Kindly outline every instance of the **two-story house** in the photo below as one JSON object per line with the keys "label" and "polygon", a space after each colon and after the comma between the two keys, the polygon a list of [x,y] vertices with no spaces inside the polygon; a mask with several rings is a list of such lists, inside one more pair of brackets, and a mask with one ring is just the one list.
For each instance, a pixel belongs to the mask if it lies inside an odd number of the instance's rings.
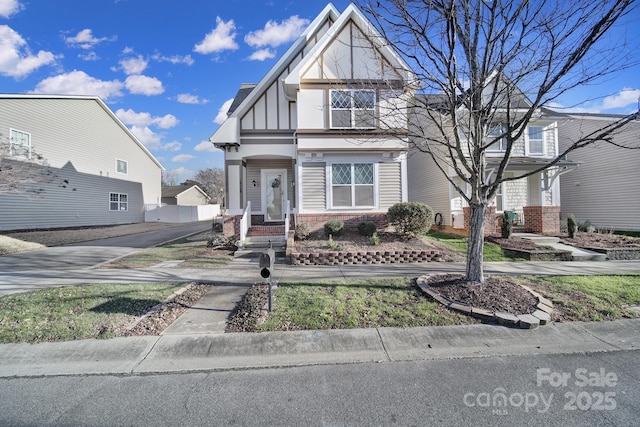
{"label": "two-story house", "polygon": [[407,154],[408,148],[406,107],[414,92],[414,77],[409,67],[386,43],[357,7],[350,5],[342,14],[330,3],[315,19],[258,84],[241,86],[229,111],[227,119],[209,140],[225,152],[226,195],[225,235],[238,235],[242,241],[250,227],[260,225],[263,230],[271,224],[285,229],[294,224],[305,224],[310,231],[319,229],[328,219],[344,220],[346,227],[356,227],[359,222],[368,220],[384,224],[389,206],[408,200],[407,177]]}
{"label": "two-story house", "polygon": [[[512,221],[520,230],[538,233],[560,233],[560,176],[576,168],[577,164],[564,160],[557,161],[554,166],[544,170],[537,171],[559,155],[558,123],[566,120],[566,116],[544,108],[539,108],[518,139],[513,140],[508,164],[503,173],[505,181],[500,184],[496,195],[486,213],[485,234],[499,233],[499,217],[507,210]],[[440,224],[460,229],[468,229],[469,211],[466,201],[455,188],[454,184],[463,189],[469,195],[469,186],[446,160],[439,161],[448,175],[449,180],[426,151],[419,132],[413,134],[408,163],[409,200],[426,203],[432,207]],[[507,151],[506,126],[499,121],[489,124],[486,144],[490,144],[483,154],[486,167],[485,183],[493,180]],[[498,113],[496,117],[511,117],[514,121],[531,108],[531,103],[524,94],[516,90],[511,94],[509,115]],[[438,96],[420,95],[419,108],[434,108],[434,114],[417,114],[413,116],[426,120],[438,116],[438,109],[442,107]],[[458,127],[461,142],[467,138],[463,128]],[[418,127],[421,131],[428,130],[430,125],[422,123]],[[490,92],[493,83],[489,82],[486,90]],[[464,109],[464,102],[460,102],[459,109]],[[447,155],[441,153],[440,158],[445,160]]]}
{"label": "two-story house", "polygon": [[[38,168],[45,169],[46,179],[20,183],[25,187],[12,192],[0,192],[0,230],[30,229],[121,224],[144,222],[145,204],[159,205],[161,196],[161,172],[164,168],[145,147],[98,97],[84,96],[2,94],[0,98],[0,136],[3,149],[1,161],[5,176],[27,166],[38,175]],[[47,162],[33,161],[37,154]],[[36,189],[37,195],[30,191]],[[13,166],[13,172],[7,170]]]}

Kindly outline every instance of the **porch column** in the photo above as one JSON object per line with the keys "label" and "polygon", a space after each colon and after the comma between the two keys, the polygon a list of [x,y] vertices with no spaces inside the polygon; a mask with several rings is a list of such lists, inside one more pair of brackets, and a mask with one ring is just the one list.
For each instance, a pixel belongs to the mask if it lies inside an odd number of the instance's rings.
{"label": "porch column", "polygon": [[[498,224],[498,219],[496,215],[496,206],[487,206],[485,210],[484,235],[487,236],[497,234]],[[470,207],[463,207],[464,224],[464,228],[468,234],[469,231],[470,221]]]}
{"label": "porch column", "polygon": [[523,206],[525,228],[530,232],[544,234],[560,234],[560,212],[561,208],[558,206]]}

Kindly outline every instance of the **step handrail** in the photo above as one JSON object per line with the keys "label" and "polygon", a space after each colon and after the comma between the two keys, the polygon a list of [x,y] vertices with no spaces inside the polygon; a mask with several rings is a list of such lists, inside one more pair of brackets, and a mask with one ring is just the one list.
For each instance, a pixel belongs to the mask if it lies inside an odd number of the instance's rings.
{"label": "step handrail", "polygon": [[248,231],[251,226],[251,202],[247,200],[247,204],[240,221],[240,247],[244,248]]}

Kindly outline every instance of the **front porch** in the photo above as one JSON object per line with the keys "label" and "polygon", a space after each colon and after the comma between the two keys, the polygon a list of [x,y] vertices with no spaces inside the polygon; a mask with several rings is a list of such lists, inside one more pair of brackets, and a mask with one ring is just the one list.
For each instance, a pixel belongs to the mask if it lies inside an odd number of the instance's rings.
{"label": "front porch", "polygon": [[[513,212],[514,230],[521,232],[550,235],[555,235],[560,233],[560,224],[561,210],[560,206],[524,206],[520,212]],[[490,206],[486,208],[485,217],[485,235],[500,235],[502,219],[502,212],[496,212],[496,206]],[[469,230],[470,218],[470,207],[464,207],[463,212],[464,230]]]}

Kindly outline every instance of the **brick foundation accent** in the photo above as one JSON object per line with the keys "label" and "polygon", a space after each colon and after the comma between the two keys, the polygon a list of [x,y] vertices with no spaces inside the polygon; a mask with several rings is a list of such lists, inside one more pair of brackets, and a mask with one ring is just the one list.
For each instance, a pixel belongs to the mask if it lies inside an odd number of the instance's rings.
{"label": "brick foundation accent", "polygon": [[386,213],[356,214],[325,213],[327,214],[299,214],[295,215],[295,221],[297,225],[304,224],[309,232],[322,231],[325,223],[331,220],[338,220],[343,222],[346,231],[357,231],[357,227],[361,222],[368,221],[374,222],[379,228],[385,228],[388,224]]}
{"label": "brick foundation accent", "polygon": [[548,234],[558,234],[560,231],[560,206],[526,206],[523,208],[524,214],[524,223],[526,230],[533,233]]}
{"label": "brick foundation accent", "polygon": [[240,223],[242,216],[238,215],[224,215],[223,220],[223,235],[226,237],[234,237],[239,238],[240,232]]}
{"label": "brick foundation accent", "polygon": [[[493,206],[489,206],[485,210],[484,236],[494,235],[500,230],[499,225],[499,215],[496,215],[496,208]],[[464,223],[464,228],[468,234],[470,222],[470,207],[463,207]]]}

